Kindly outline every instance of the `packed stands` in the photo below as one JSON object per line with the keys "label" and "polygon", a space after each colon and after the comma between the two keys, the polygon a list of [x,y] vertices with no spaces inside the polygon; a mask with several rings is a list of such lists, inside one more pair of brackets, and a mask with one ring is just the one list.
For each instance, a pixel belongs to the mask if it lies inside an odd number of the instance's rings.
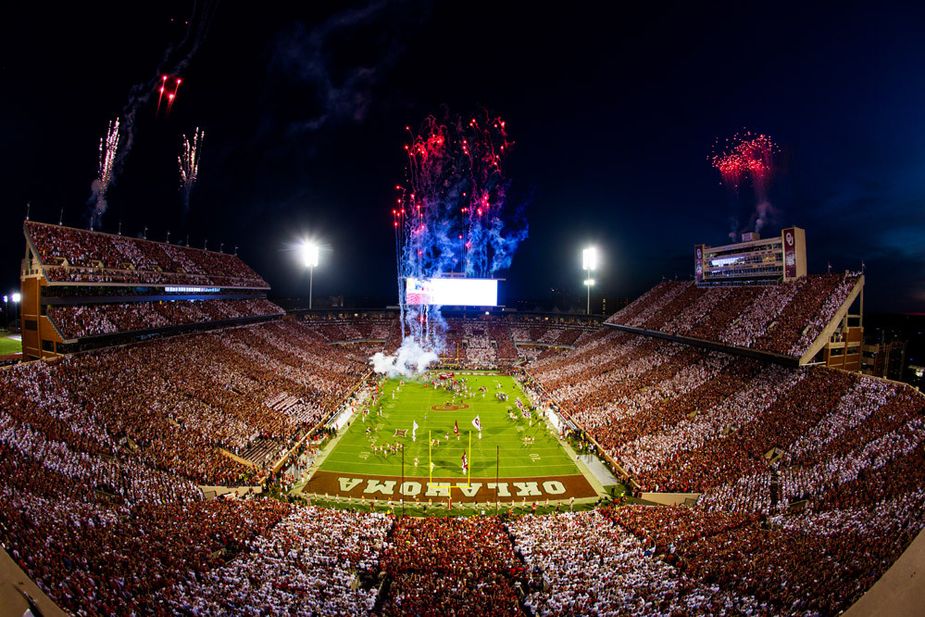
{"label": "packed stands", "polygon": [[[865,433],[867,420],[877,427],[889,419],[887,426],[918,443],[917,430],[911,424],[922,411],[922,397],[906,386],[823,368],[788,368],[622,332],[609,332],[565,354],[532,363],[531,374],[578,425],[588,431],[610,456],[619,461],[643,490],[701,493],[714,490],[743,501],[753,492],[762,495],[765,503],[770,499],[769,453],[780,452],[784,463],[800,471],[780,472],[781,479],[792,494],[810,494],[812,486],[822,486],[838,456],[855,461],[883,461],[883,453],[864,453],[883,432]],[[898,434],[888,443],[895,453],[902,435]],[[806,478],[820,477],[814,484]],[[823,465],[816,470],[808,464]]]}
{"label": "packed stands", "polygon": [[517,615],[521,613],[515,586],[524,569],[522,563],[516,558],[506,530],[497,518],[450,518],[400,519],[393,530],[381,559],[382,570],[390,577],[390,588],[380,613],[384,615],[487,615]]}
{"label": "packed stands", "polygon": [[494,345],[488,329],[485,324],[474,323],[472,324],[461,324],[461,335],[465,341],[465,365],[472,368],[497,368],[497,357]]}
{"label": "packed stands", "polygon": [[518,552],[523,556],[530,573],[530,590],[525,603],[535,615],[621,614],[647,615],[758,613],[760,605],[754,597],[723,588],[700,577],[691,577],[656,555],[632,534],[612,523],[607,511],[520,517],[508,524]]}
{"label": "packed stands", "polygon": [[[460,363],[470,368],[498,368],[522,361],[532,360],[544,353],[568,348],[599,329],[599,323],[580,316],[559,316],[551,321],[549,317],[514,315],[493,316],[471,319],[452,317],[446,318],[445,347],[441,355],[446,362]],[[397,314],[380,311],[363,313],[335,312],[328,314],[305,315],[304,319],[314,325],[327,341],[362,346],[371,353],[382,351],[389,353],[397,349],[401,342],[401,331]]]}
{"label": "packed stands", "polygon": [[[118,449],[130,449],[139,460],[203,484],[238,483],[249,471],[231,458],[222,454],[218,448],[240,454],[261,438],[285,444],[332,412],[367,370],[365,358],[332,348],[306,327],[287,320],[217,332],[164,339],[128,347],[70,356],[53,363],[30,363],[0,374],[0,387],[16,412],[36,418],[67,416],[67,425],[54,424],[56,440],[63,436],[101,452],[113,453]],[[112,387],[113,383],[132,384],[125,389]]]}
{"label": "packed stands", "polygon": [[26,240],[26,258],[22,262],[21,283],[22,296],[21,325],[24,357],[50,358],[96,348],[185,331],[210,329],[222,325],[250,323],[280,317],[285,311],[265,298],[269,287],[265,281],[235,255],[30,221],[23,223]]}
{"label": "packed stands", "polygon": [[519,357],[519,353],[510,334],[510,329],[503,326],[493,324],[488,326],[489,337],[496,342],[496,357],[501,363],[516,361]]}
{"label": "packed stands", "polygon": [[51,282],[202,285],[242,288],[268,289],[268,285],[261,277],[235,255],[145,240],[30,221],[25,221],[26,238],[44,267],[45,277]]}
{"label": "packed stands", "polygon": [[120,333],[144,331],[167,327],[225,321],[256,317],[283,316],[284,310],[262,297],[252,299],[190,301],[182,300],[159,302],[139,302],[112,304],[63,305],[48,307],[47,314],[63,337],[69,339]]}
{"label": "packed stands", "polygon": [[[9,554],[61,607],[76,614],[448,614],[837,614],[846,609],[884,573],[925,525],[925,398],[902,384],[819,367],[796,368],[588,323],[528,317],[450,320],[451,335],[470,367],[521,360],[532,387],[578,429],[570,436],[590,439],[628,474],[637,496],[647,491],[695,493],[693,507],[619,506],[541,516],[413,519],[292,504],[266,497],[205,500],[200,485],[270,485],[272,463],[347,402],[367,373],[371,350],[397,348],[401,330],[393,312],[285,318],[169,337],[0,369],[0,541]],[[832,276],[772,287],[709,288],[665,282],[615,316],[643,328],[713,339],[744,347],[794,350],[821,328],[851,277]],[[137,304],[103,303],[89,313],[62,304],[47,311],[58,327],[79,337],[156,323],[156,327],[203,315],[216,322],[237,314],[273,314],[275,306],[260,298]],[[110,235],[105,249],[78,236],[63,267],[103,268],[117,251],[144,265],[149,246]],[[202,262],[178,252],[174,268],[207,271]],[[713,332],[699,312],[724,325]]]}
{"label": "packed stands", "polygon": [[[98,416],[76,404],[63,393],[47,389],[54,386],[54,375],[46,374],[36,382],[15,383],[18,369],[4,371],[3,410],[0,414],[0,539],[8,552],[60,605],[77,613],[88,611],[97,614],[127,613],[151,604],[153,594],[173,580],[182,568],[196,573],[222,559],[217,550],[233,552],[243,547],[250,536],[276,522],[287,509],[285,504],[268,501],[244,505],[218,501],[203,502],[199,490],[188,481],[148,466],[130,452],[117,449]],[[32,399],[40,388],[50,396],[46,406]]]}
{"label": "packed stands", "polygon": [[[606,329],[583,335],[576,349],[536,361],[529,370],[566,410],[569,397],[578,397],[584,409],[572,416],[631,469],[643,485],[663,484],[661,490],[703,490],[694,508],[635,506],[522,518],[412,519],[294,506],[272,500],[204,501],[192,481],[232,480],[237,462],[209,455],[217,441],[232,449],[248,443],[251,435],[284,437],[294,425],[314,420],[361,376],[366,360],[330,343],[305,323],[284,320],[27,364],[0,372],[4,411],[0,417],[0,537],[10,554],[60,605],[75,612],[259,613],[264,612],[471,614],[489,607],[493,614],[669,613],[839,613],[885,572],[925,522],[925,430],[921,395],[897,384],[825,369],[787,368]],[[763,457],[769,443],[783,453],[773,464]],[[137,387],[112,393],[112,379]],[[593,378],[590,391],[576,386]]]}
{"label": "packed stands", "polygon": [[843,274],[814,275],[778,285],[730,287],[697,287],[693,281],[664,281],[607,320],[611,323],[671,335],[698,339],[791,357],[799,358],[819,336],[854,289],[860,274],[847,272]]}
{"label": "packed stands", "polygon": [[360,514],[308,507],[294,509],[265,536],[256,537],[248,546],[249,551],[221,567],[214,568],[201,576],[190,575],[167,591],[171,610],[183,614],[275,614],[350,615],[367,614],[374,608],[378,593],[378,560],[386,534],[393,524],[391,518],[380,514]]}
{"label": "packed stands", "polygon": [[868,589],[896,559],[922,528],[925,517],[925,496],[920,477],[917,483],[908,482],[909,491],[878,502],[875,507],[851,505],[792,515],[780,515],[767,519],[751,514],[712,512],[697,508],[633,506],[607,510],[608,516],[638,537],[658,557],[693,578],[712,581],[740,597],[754,597],[772,614],[839,614]]}

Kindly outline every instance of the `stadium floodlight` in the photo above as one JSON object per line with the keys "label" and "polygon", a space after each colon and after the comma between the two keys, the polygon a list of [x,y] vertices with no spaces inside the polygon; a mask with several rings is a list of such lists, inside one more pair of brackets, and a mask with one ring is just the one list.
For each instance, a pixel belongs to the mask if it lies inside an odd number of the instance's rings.
{"label": "stadium floodlight", "polygon": [[597,249],[594,247],[587,247],[582,252],[582,256],[583,270],[589,271],[593,271],[597,269],[598,261]]}
{"label": "stadium floodlight", "polygon": [[309,301],[309,310],[312,309],[313,281],[313,270],[319,265],[320,257],[320,247],[316,241],[306,240],[301,245],[300,252],[304,267],[309,268],[310,276]]}
{"label": "stadium floodlight", "polygon": [[21,294],[18,292],[14,292],[12,295],[12,300],[14,304],[18,304],[21,300]]}
{"label": "stadium floodlight", "polygon": [[300,251],[304,266],[308,268],[313,268],[319,265],[320,248],[318,244],[312,241],[305,240],[301,246]]}
{"label": "stadium floodlight", "polygon": [[596,247],[588,247],[582,250],[582,269],[588,273],[584,283],[587,289],[587,297],[586,314],[590,315],[590,294],[591,288],[595,283],[590,274],[597,269],[598,263],[598,255]]}

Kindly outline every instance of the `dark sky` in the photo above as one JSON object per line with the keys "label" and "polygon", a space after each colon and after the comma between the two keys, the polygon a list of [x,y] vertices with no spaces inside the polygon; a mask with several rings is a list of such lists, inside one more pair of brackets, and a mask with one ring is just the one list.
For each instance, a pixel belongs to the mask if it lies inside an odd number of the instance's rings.
{"label": "dark sky", "polygon": [[[746,190],[737,200],[723,189],[707,160],[713,141],[745,127],[772,135],[781,147],[770,197],[777,215],[771,231],[793,223],[806,228],[811,271],[866,267],[868,311],[925,311],[925,9],[899,6],[736,3],[730,5],[614,3],[620,9],[602,13],[603,3],[566,3],[556,12],[534,3],[409,2],[384,3],[231,3],[216,6],[198,45],[181,42],[193,7],[186,3],[121,3],[108,10],[93,3],[62,9],[50,4],[7,10],[0,45],[3,215],[0,284],[14,288],[23,251],[21,224],[27,200],[34,219],[56,222],[63,207],[65,224],[86,227],[91,182],[96,174],[96,146],[108,120],[130,104],[132,86],[155,80],[166,49],[169,66],[189,55],[178,100],[170,116],[155,117],[156,96],[138,105],[133,145],[110,193],[103,229],[138,234],[146,224],[153,239],[190,237],[192,245],[240,245],[240,254],[268,280],[278,295],[302,293],[308,278],[297,266],[290,248],[302,235],[315,234],[329,245],[315,279],[316,295],[342,293],[357,304],[394,303],[394,254],[389,212],[395,184],[403,179],[405,127],[446,106],[459,114],[486,107],[504,116],[515,145],[507,164],[513,202],[527,202],[530,236],[517,253],[504,290],[507,298],[581,303],[580,247],[594,241],[605,254],[598,292],[612,298],[636,295],[665,276],[691,277],[693,243],[724,243],[731,210],[747,220],[753,200]],[[199,181],[185,222],[177,183],[176,155],[180,134],[198,124],[207,134]]]}

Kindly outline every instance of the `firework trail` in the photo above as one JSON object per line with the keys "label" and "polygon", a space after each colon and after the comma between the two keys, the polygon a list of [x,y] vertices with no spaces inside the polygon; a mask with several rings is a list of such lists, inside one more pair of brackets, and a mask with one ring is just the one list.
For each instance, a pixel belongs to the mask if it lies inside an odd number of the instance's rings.
{"label": "firework trail", "polygon": [[109,123],[106,135],[100,140],[99,151],[99,163],[98,176],[91,185],[92,195],[90,200],[93,207],[91,218],[91,227],[98,227],[102,216],[107,207],[106,195],[112,181],[114,164],[118,150],[120,134],[120,121],[118,117]]}
{"label": "firework trail", "polygon": [[[162,75],[160,85],[158,88],[158,99],[156,111],[159,115],[163,100],[166,95],[167,101],[167,113],[169,114],[176,99],[179,88],[182,83],[182,79],[178,77],[173,77],[166,75]],[[169,85],[169,79],[172,79],[173,87],[171,92]]]}
{"label": "firework trail", "polygon": [[[717,141],[714,145],[713,152],[709,159],[714,168],[719,171],[724,184],[737,196],[745,177],[750,180],[757,201],[749,225],[759,231],[768,221],[774,210],[768,199],[768,190],[773,174],[773,155],[780,150],[769,135],[755,133],[745,130],[722,142]],[[738,218],[734,216],[730,218],[733,226],[730,235],[734,240],[737,236]]]}
{"label": "firework trail", "polygon": [[161,75],[161,83],[158,89],[157,113],[159,113],[164,95],[167,87],[167,83],[168,75]]}
{"label": "firework trail", "polygon": [[503,174],[503,161],[512,145],[503,119],[483,113],[477,117],[446,116],[442,121],[433,116],[427,117],[417,133],[406,127],[410,141],[404,147],[408,160],[405,183],[396,186],[397,195],[392,214],[397,260],[397,280],[403,339],[417,342],[422,349],[434,352],[442,351],[445,326],[438,306],[405,303],[405,282],[407,278],[427,279],[449,275],[487,279],[510,265],[512,256],[519,243],[527,237],[527,226],[520,212],[511,217],[505,206],[508,183]]}
{"label": "firework trail", "polygon": [[167,95],[168,100],[167,109],[168,113],[171,111],[177,95],[180,86],[182,82],[182,78],[175,78],[174,83],[174,90]]}
{"label": "firework trail", "polygon": [[[121,112],[121,133],[118,151],[110,167],[109,184],[116,183],[126,160],[133,147],[136,130],[136,120],[140,111],[151,101],[152,96],[157,92],[159,109],[163,98],[168,98],[168,107],[176,97],[176,93],[179,83],[175,84],[174,90],[165,97],[166,80],[165,76],[182,74],[187,68],[209,33],[218,5],[218,0],[198,0],[193,5],[192,14],[186,22],[188,26],[181,40],[168,45],[152,77],[139,82],[130,88],[127,100]],[[91,206],[91,224],[97,225],[106,208],[106,201],[97,199],[100,193],[100,181],[95,179],[91,188],[93,195],[89,202]]]}
{"label": "firework trail", "polygon": [[181,150],[178,159],[178,163],[180,179],[180,186],[184,201],[184,213],[188,212],[191,192],[198,179],[199,165],[201,157],[201,152],[205,134],[198,127],[193,130],[192,139],[183,134]]}

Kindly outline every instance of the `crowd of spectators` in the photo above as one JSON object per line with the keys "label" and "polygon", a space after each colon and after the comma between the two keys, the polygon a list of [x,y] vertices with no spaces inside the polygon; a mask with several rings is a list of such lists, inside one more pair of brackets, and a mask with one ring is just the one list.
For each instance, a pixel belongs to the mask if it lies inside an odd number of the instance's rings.
{"label": "crowd of spectators", "polygon": [[170,609],[179,614],[217,615],[221,614],[248,615],[353,615],[368,614],[374,607],[378,593],[378,563],[387,531],[392,527],[392,519],[382,514],[363,514],[312,507],[296,508],[265,536],[257,536],[248,542],[247,549],[236,560],[202,574],[193,570],[180,582],[166,592]]}
{"label": "crowd of spectators", "polygon": [[496,347],[496,355],[499,362],[505,363],[509,363],[519,359],[519,351],[510,333],[512,329],[497,325],[492,325],[488,327],[488,332],[491,339],[495,341]]}
{"label": "crowd of spectators", "polygon": [[26,235],[42,263],[46,277],[51,281],[146,284],[208,285],[226,287],[269,288],[262,278],[235,255],[158,242],[29,221],[25,221]]}
{"label": "crowd of spectators", "polygon": [[288,511],[288,505],[270,500],[245,504],[222,501],[202,501],[200,491],[186,480],[148,467],[128,452],[99,453],[97,447],[81,447],[94,441],[56,440],[68,436],[78,420],[69,411],[66,415],[44,414],[35,421],[3,413],[0,425],[0,542],[13,559],[60,605],[76,614],[114,614],[149,613],[158,593],[186,572],[201,572],[240,550],[252,535],[263,533]]}
{"label": "crowd of spectators", "polygon": [[839,614],[853,603],[884,573],[921,529],[925,520],[925,498],[920,476],[906,485],[909,490],[865,508],[848,507],[770,516],[710,511],[699,508],[631,506],[606,511],[616,523],[638,536],[655,554],[691,577],[712,581],[736,595],[753,597],[772,614]]}
{"label": "crowd of spectators", "polygon": [[[899,436],[865,432],[866,421],[881,423],[895,416],[909,423],[922,401],[903,386],[830,369],[790,369],[721,353],[689,348],[679,344],[620,332],[604,334],[562,355],[533,363],[527,368],[547,396],[561,408],[634,478],[642,490],[681,492],[714,492],[712,497],[728,505],[734,500],[738,507],[760,507],[769,502],[771,478],[769,462],[783,457],[780,481],[786,482],[781,498],[800,492],[809,481],[795,478],[817,477],[813,487],[832,475],[834,466],[849,468],[848,476],[867,466],[858,461],[884,460],[877,438],[896,454],[906,451]],[[893,432],[904,428],[898,419],[888,425]],[[788,470],[799,465],[801,475]]]}
{"label": "crowd of spectators", "polygon": [[[823,368],[793,369],[707,351],[678,350],[675,344],[608,332],[567,353],[534,363],[528,368],[549,395],[630,473],[643,490],[703,493],[695,508],[618,508],[613,511],[617,522],[631,530],[667,561],[695,579],[715,582],[738,598],[751,597],[763,611],[836,613],[848,606],[889,567],[925,523],[925,458],[925,405],[921,395],[904,385]],[[561,528],[550,536],[567,537]]]}
{"label": "crowd of spectators", "polygon": [[490,336],[490,332],[484,325],[476,324],[464,324],[461,334],[465,341],[465,366],[477,369],[489,369],[497,367],[497,356],[495,347]]}
{"label": "crowd of spectators", "polygon": [[64,339],[70,339],[127,332],[144,331],[189,324],[226,321],[252,317],[279,316],[285,314],[282,309],[264,298],[250,299],[190,301],[186,300],[105,304],[69,305],[53,305],[48,307],[47,314]]}
{"label": "crowd of spectators", "polygon": [[722,287],[697,287],[693,281],[664,281],[626,307],[609,318],[607,322],[678,336],[684,336],[799,358],[819,336],[848,297],[859,277],[858,273],[846,272],[842,274],[813,275],[790,282],[764,286]]}
{"label": "crowd of spectators", "polygon": [[[346,401],[368,370],[368,350],[329,337],[366,340],[393,338],[393,323],[348,319],[331,330],[313,321],[277,320],[28,363],[0,371],[0,541],[15,561],[62,607],[77,614],[521,614],[782,614],[839,614],[887,570],[925,524],[925,407],[922,396],[907,386],[824,368],[790,368],[606,328],[566,329],[526,323],[533,341],[561,342],[566,330],[574,348],[529,361],[531,389],[552,402],[628,471],[641,490],[701,493],[694,507],[625,506],[546,516],[409,519],[291,505],[271,499],[204,500],[197,485],[254,482],[254,471],[231,455],[265,448],[268,462]],[[499,335],[518,341],[510,324],[475,321],[453,326],[466,350],[487,348],[500,357]],[[708,308],[706,296],[664,285],[649,294],[652,304],[676,302]],[[659,324],[663,328],[687,319],[679,311]],[[792,298],[772,322],[796,306]]]}
{"label": "crowd of spectators", "polygon": [[634,436],[615,446],[614,453],[642,486],[648,489],[675,490],[691,490],[700,486],[696,475],[681,482],[682,472],[688,468],[690,456],[709,451],[713,441],[729,435],[739,427],[757,418],[777,400],[780,393],[786,391],[804,376],[800,373],[791,373],[777,366],[762,367],[742,362],[742,375],[736,375],[730,371],[704,385],[703,394],[706,398],[699,408],[691,409],[683,403],[666,405],[670,410],[691,410],[674,423],[668,422],[645,434]]}
{"label": "crowd of spectators", "polygon": [[[792,503],[809,500],[821,505],[845,486],[853,486],[880,475],[897,461],[901,463],[925,446],[925,423],[921,398],[906,388],[893,386],[892,392],[859,398],[870,391],[862,385],[877,380],[865,379],[845,395],[815,426],[782,452],[780,459],[771,469],[762,469],[710,490],[699,501],[703,507],[772,513],[784,510]],[[910,490],[917,486],[919,473],[904,474],[898,481],[906,483],[904,490]],[[852,408],[856,415],[837,429],[831,418],[846,416]],[[887,474],[876,487],[893,486],[897,481]],[[773,480],[778,486],[776,503],[772,500],[769,488]],[[864,410],[874,406],[874,413],[865,417]],[[844,499],[839,499],[841,505],[849,505]],[[858,493],[862,495],[866,489],[858,488]]]}
{"label": "crowd of spectators", "polygon": [[516,615],[521,613],[517,590],[522,585],[518,579],[524,574],[523,564],[515,557],[508,533],[498,518],[491,517],[415,519],[405,517],[397,522],[381,558],[381,567],[390,580],[389,591],[382,606],[381,615]]}
{"label": "crowd of spectators", "polygon": [[[337,613],[367,612],[373,605],[375,591],[352,592],[347,571],[375,568],[379,545],[391,523],[380,517],[299,508],[271,499],[249,501],[205,500],[195,483],[232,484],[242,479],[243,465],[217,452],[217,445],[233,451],[260,437],[286,438],[318,420],[344,397],[366,371],[365,359],[332,347],[305,325],[287,321],[180,337],[68,357],[55,361],[22,364],[0,372],[0,540],[13,559],[62,607],[77,614],[135,614],[173,611],[182,604],[209,606],[216,598],[203,587],[198,598],[177,590],[205,578],[205,573],[227,564],[221,575],[236,576],[276,549],[290,568],[279,576],[287,581],[298,611],[308,597]],[[272,410],[264,401],[278,401],[281,389],[300,396],[290,416]],[[247,590],[252,606],[285,595],[277,588],[278,595],[254,589]],[[302,555],[296,559],[294,541],[303,543]],[[294,577],[300,571],[306,587],[298,588]],[[314,569],[304,569],[311,557]]]}
{"label": "crowd of spectators", "polygon": [[[221,450],[239,455],[259,439],[271,439],[284,446],[333,412],[367,371],[366,358],[330,346],[308,327],[291,321],[279,321],[215,332],[175,337],[87,354],[70,355],[58,361],[23,364],[3,373],[0,388],[4,389],[11,414],[33,423],[45,418],[55,420],[48,429],[55,440],[74,443],[95,452],[129,451],[147,464],[204,484],[233,484],[243,482],[252,472]],[[126,388],[113,388],[113,384],[126,384]]]}
{"label": "crowd of spectators", "polygon": [[[561,318],[550,322],[548,317],[524,318],[486,316],[473,319],[449,318],[445,319],[444,348],[440,355],[445,361],[475,369],[492,369],[510,365],[518,361],[531,361],[544,354],[549,356],[580,343],[601,329],[599,324],[575,318]],[[310,315],[305,318],[331,343],[350,343],[352,347],[365,350],[370,355],[377,351],[392,353],[401,343],[401,330],[397,317],[389,317],[388,313],[358,314],[346,312],[326,316]]]}
{"label": "crowd of spectators", "polygon": [[605,510],[544,516],[525,516],[508,523],[518,553],[522,555],[529,570],[530,590],[525,603],[535,615],[598,615],[621,614],[629,615],[758,614],[761,607],[750,595],[732,593],[713,583],[688,576],[654,554],[638,539],[612,522]]}

